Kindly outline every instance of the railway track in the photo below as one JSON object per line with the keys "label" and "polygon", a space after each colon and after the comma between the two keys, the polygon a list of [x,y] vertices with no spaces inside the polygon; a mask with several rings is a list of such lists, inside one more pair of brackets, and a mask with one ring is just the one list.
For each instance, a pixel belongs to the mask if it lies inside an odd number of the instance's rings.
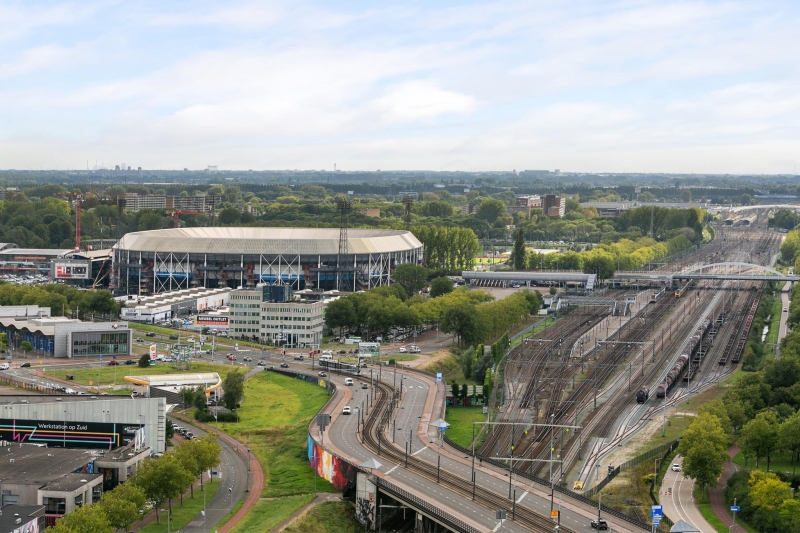
{"label": "railway track", "polygon": [[[374,387],[376,392],[376,402],[362,429],[362,441],[364,446],[383,459],[436,483],[455,493],[470,499],[489,510],[505,509],[511,520],[537,533],[553,532],[554,524],[551,519],[540,515],[525,507],[517,506],[514,499],[507,498],[475,484],[471,485],[472,480],[466,480],[452,473],[444,471],[413,456],[400,451],[389,443],[385,443],[382,437],[384,428],[388,426],[394,409],[396,391],[386,384],[376,382]],[[568,533],[577,533],[562,525],[560,531]]]}

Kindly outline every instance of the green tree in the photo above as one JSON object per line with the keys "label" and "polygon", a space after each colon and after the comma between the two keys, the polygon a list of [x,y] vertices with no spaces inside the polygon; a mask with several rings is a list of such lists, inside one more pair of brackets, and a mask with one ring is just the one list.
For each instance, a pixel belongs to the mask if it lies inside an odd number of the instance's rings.
{"label": "green tree", "polygon": [[[198,477],[202,471],[202,469],[196,457],[195,448],[198,447],[192,445],[193,441],[191,440],[177,447],[170,453],[173,453],[175,458],[183,469],[192,474],[192,480]],[[191,496],[193,499],[193,483],[190,483]],[[181,495],[181,502],[182,500],[182,493]]]}
{"label": "green tree", "polygon": [[352,299],[348,297],[344,298],[339,298],[331,302],[326,306],[325,313],[325,321],[328,327],[332,329],[339,328],[341,333],[342,329],[347,328],[355,328],[359,325],[358,318],[356,314]]}
{"label": "green tree", "polygon": [[141,368],[146,368],[150,366],[150,364],[151,358],[149,353],[144,353],[140,358],[138,362],[138,366]]}
{"label": "green tree", "polygon": [[741,431],[741,435],[739,441],[739,445],[745,457],[755,457],[757,469],[760,457],[766,457],[768,462],[768,471],[772,452],[776,448],[779,437],[777,419],[775,415],[769,411],[765,411],[757,414],[755,418],[744,425]]}
{"label": "green tree", "polygon": [[175,433],[174,426],[171,420],[167,419],[166,421],[165,428],[165,437],[168,441],[169,440],[173,438]]}
{"label": "green tree", "polygon": [[714,483],[722,473],[723,465],[728,458],[726,449],[728,438],[723,429],[718,418],[711,413],[699,413],[685,430],[677,452],[684,456],[683,469],[685,474],[694,479],[702,488]]}
{"label": "green tree", "polygon": [[726,406],[720,399],[705,403],[698,409],[698,414],[707,413],[716,416],[725,434],[728,435],[732,432],[731,423]]}
{"label": "green tree", "polygon": [[510,260],[515,270],[525,270],[527,259],[525,243],[525,237],[523,228],[518,228],[515,241],[511,255]]}
{"label": "green tree", "polygon": [[457,402],[458,396],[459,398],[460,388],[457,382],[453,382],[451,386],[451,394],[454,400],[454,402]]}
{"label": "green tree", "polygon": [[800,451],[800,412],[796,412],[780,425],[779,430],[779,442],[780,448],[790,452],[793,471],[794,474],[796,470],[795,462]]}
{"label": "green tree", "polygon": [[58,520],[55,525],[46,529],[45,533],[111,533],[113,529],[102,507],[98,505],[85,505],[75,509]]}
{"label": "green tree", "polygon": [[465,378],[468,379],[472,376],[473,364],[475,351],[471,347],[462,353],[460,357],[460,361],[462,372]]}
{"label": "green tree", "polygon": [[139,487],[131,483],[123,483],[114,488],[113,490],[103,493],[99,502],[99,506],[103,511],[112,528],[116,531],[121,531],[125,532],[129,531],[130,526],[141,518],[140,511],[145,510],[146,498],[144,491]]}
{"label": "green tree", "polygon": [[476,212],[476,217],[490,224],[494,223],[499,217],[508,215],[505,203],[499,199],[487,198],[482,201]]}
{"label": "green tree", "polygon": [[[154,502],[154,508],[159,509],[161,505],[180,495],[185,489],[193,477],[191,473],[184,469],[172,453],[168,453],[159,458],[144,461],[139,467],[135,475],[128,483],[132,483],[142,489],[148,501]],[[157,524],[160,518],[156,513]]]}
{"label": "green tree", "polygon": [[780,480],[777,475],[770,473],[765,473],[758,471],[753,471],[750,476],[750,496],[751,502],[754,508],[770,512],[777,511],[785,500],[790,500],[792,496],[790,484]]}
{"label": "green tree", "polygon": [[435,298],[444,294],[451,293],[454,289],[454,285],[453,281],[443,275],[432,280],[430,284],[430,297]]}
{"label": "green tree", "polygon": [[227,225],[234,225],[239,223],[241,215],[237,209],[233,208],[226,208],[219,212],[218,220],[220,224]]}
{"label": "green tree", "polygon": [[209,433],[207,433],[200,438],[190,441],[194,448],[194,453],[200,469],[198,473],[202,485],[203,482],[203,473],[210,470],[220,462],[220,454],[222,450],[220,445],[216,437]]}
{"label": "green tree", "polygon": [[227,374],[223,381],[223,388],[224,392],[223,399],[223,403],[227,409],[232,410],[236,408],[242,401],[244,393],[244,382],[245,378],[244,373],[237,370]]}
{"label": "green tree", "polygon": [[411,296],[419,292],[425,285],[428,273],[427,269],[413,263],[404,263],[395,268],[392,275],[396,283],[400,284],[405,290],[407,295]]}
{"label": "green tree", "polygon": [[474,307],[468,304],[464,304],[449,308],[445,313],[441,322],[441,330],[446,333],[451,333],[457,336],[459,345],[462,341],[469,343],[473,340],[478,339],[478,321],[474,311]]}
{"label": "green tree", "polygon": [[20,345],[25,355],[28,352],[33,350],[33,345],[28,341],[22,341]]}

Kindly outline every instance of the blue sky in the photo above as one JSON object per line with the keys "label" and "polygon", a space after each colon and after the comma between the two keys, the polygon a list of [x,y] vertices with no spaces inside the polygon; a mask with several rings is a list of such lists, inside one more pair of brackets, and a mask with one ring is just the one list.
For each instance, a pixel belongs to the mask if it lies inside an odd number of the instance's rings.
{"label": "blue sky", "polygon": [[470,170],[553,169],[598,172],[792,173],[800,160],[799,2],[588,1],[494,2],[151,2],[146,1],[0,2],[0,168],[85,168],[87,161],[155,168],[288,169],[419,169]]}

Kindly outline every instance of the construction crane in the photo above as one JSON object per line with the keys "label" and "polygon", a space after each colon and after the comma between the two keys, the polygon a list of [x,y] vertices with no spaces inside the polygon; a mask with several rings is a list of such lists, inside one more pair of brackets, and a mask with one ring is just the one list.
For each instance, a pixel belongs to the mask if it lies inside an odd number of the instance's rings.
{"label": "construction crane", "polygon": [[174,224],[174,228],[180,228],[179,215],[185,214],[210,216],[211,213],[207,211],[192,210],[186,209],[175,209],[167,213],[173,215]]}

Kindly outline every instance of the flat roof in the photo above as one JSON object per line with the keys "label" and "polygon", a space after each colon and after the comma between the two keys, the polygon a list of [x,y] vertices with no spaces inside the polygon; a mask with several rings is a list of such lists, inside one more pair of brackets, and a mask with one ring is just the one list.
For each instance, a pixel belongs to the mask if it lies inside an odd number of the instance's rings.
{"label": "flat roof", "polygon": [[45,514],[45,505],[22,505],[12,504],[1,507],[2,513],[0,516],[0,531],[17,531],[21,524],[16,524],[16,519],[15,515],[19,515],[22,520],[23,525]]}
{"label": "flat roof", "polygon": [[74,251],[70,249],[38,249],[16,248],[11,249],[4,249],[0,250],[0,258],[4,258],[7,256],[34,256],[57,257],[63,257],[67,254]]}
{"label": "flat roof", "polygon": [[158,375],[148,375],[126,376],[123,379],[138,385],[155,387],[178,386],[210,384],[215,384],[222,381],[218,373],[213,372],[211,373],[166,374]]}
{"label": "flat roof", "polygon": [[[168,253],[210,254],[279,255],[293,254],[304,255],[338,255],[340,228],[242,227],[194,227],[168,229],[128,233],[115,245],[114,249],[123,250]],[[387,253],[422,249],[422,243],[410,232],[402,230],[368,229],[352,228],[348,230],[348,254]]]}
{"label": "flat roof", "polygon": [[41,487],[40,490],[67,492],[73,492],[98,479],[98,478],[102,478],[102,474],[96,474],[78,473],[72,472],[58,478]]}
{"label": "flat roof", "polygon": [[58,478],[71,473],[92,461],[98,454],[93,450],[87,450],[56,448],[49,448],[15,443],[8,447],[0,448],[0,462],[3,466],[2,470],[3,474],[1,479],[5,483],[37,483],[42,484],[54,481]]}

